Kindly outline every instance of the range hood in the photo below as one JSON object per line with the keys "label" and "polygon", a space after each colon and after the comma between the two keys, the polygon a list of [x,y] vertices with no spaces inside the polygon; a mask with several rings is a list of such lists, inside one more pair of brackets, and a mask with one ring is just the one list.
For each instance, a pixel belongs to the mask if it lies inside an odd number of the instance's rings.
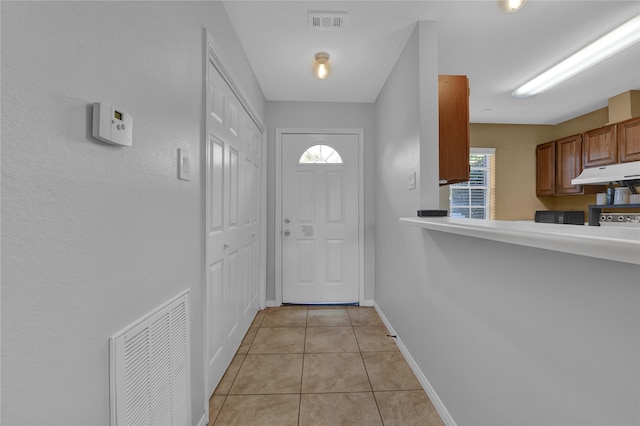
{"label": "range hood", "polygon": [[640,180],[640,161],[634,161],[636,162],[631,162],[595,167],[585,168],[579,176],[571,180],[571,185],[592,185],[607,184],[611,182],[635,180]]}

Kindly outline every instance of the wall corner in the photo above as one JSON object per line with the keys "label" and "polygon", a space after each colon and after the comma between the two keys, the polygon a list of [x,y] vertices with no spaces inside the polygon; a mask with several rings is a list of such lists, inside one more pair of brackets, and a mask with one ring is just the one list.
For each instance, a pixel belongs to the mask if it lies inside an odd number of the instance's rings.
{"label": "wall corner", "polygon": [[420,102],[420,164],[419,171],[420,193],[420,209],[436,209],[440,208],[439,173],[439,147],[438,112],[438,39],[437,22],[431,21],[420,21],[418,25],[419,37],[419,80]]}

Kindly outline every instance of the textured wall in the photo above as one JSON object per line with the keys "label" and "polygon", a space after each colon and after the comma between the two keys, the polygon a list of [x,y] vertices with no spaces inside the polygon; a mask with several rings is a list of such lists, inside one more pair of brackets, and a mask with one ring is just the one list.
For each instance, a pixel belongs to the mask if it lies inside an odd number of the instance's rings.
{"label": "textured wall", "polygon": [[[108,337],[188,287],[191,291],[192,416],[195,424],[204,415],[202,314],[203,274],[203,183],[200,151],[203,128],[203,27],[208,27],[229,66],[259,114],[264,114],[264,99],[220,2],[2,2],[2,421],[7,424],[105,425],[109,423]],[[133,116],[133,147],[113,147],[91,139],[91,102],[113,103]],[[177,148],[191,151],[192,181],[177,181]]]}
{"label": "textured wall", "polygon": [[275,128],[289,128],[338,129],[342,128],[355,129],[364,129],[364,171],[365,175],[364,190],[365,205],[364,210],[365,232],[365,300],[374,300],[374,267],[375,257],[374,246],[375,236],[374,232],[375,216],[374,208],[375,196],[375,177],[374,160],[375,136],[374,105],[363,103],[290,102],[267,102],[268,147],[268,188],[267,192],[268,208],[267,221],[268,225],[267,252],[267,300],[275,300],[275,238],[274,234],[275,206]]}

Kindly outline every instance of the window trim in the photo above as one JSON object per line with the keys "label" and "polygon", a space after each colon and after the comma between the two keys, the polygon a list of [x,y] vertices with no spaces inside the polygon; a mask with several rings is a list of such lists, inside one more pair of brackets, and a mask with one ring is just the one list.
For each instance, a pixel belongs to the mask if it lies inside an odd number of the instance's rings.
{"label": "window trim", "polygon": [[[472,187],[469,183],[469,181],[456,184],[450,185],[449,190],[449,206],[450,216],[453,217],[452,212],[454,208],[464,208],[468,209],[470,214],[472,209],[475,208],[484,209],[485,213],[485,220],[491,219],[493,210],[495,207],[495,187],[491,187],[491,182],[495,180],[495,176],[489,175],[485,185],[477,187]],[[469,203],[471,203],[471,189],[475,188],[478,189],[482,188],[486,189],[485,198],[485,202],[483,206],[474,206],[470,204],[466,206],[453,206],[452,203],[453,190],[456,189],[469,189]],[[476,155],[483,155],[492,157],[491,165],[486,167],[488,172],[493,171],[495,175],[495,153],[496,149],[491,147],[481,148],[483,147],[472,147],[470,149],[469,156]],[[468,185],[462,188],[456,185]]]}
{"label": "window trim", "polygon": [[474,154],[495,155],[496,148],[489,148],[471,147],[470,150],[470,155]]}

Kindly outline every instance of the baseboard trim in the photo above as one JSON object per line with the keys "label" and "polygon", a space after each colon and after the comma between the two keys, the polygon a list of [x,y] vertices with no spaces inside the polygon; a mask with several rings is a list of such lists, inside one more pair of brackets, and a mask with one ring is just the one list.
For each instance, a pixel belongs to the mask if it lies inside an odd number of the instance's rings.
{"label": "baseboard trim", "polygon": [[[455,422],[443,403],[440,399],[424,374],[403,343],[399,336],[395,338],[399,349],[433,404],[445,425],[452,426],[456,426]],[[374,302],[373,305],[386,327],[390,333],[397,336],[396,332],[386,317],[378,304]]]}
{"label": "baseboard trim", "polygon": [[205,409],[205,412],[198,423],[197,426],[207,426],[208,420],[207,416],[207,412]]}
{"label": "baseboard trim", "polygon": [[360,306],[365,306],[370,307],[374,306],[375,302],[374,300],[364,300],[363,303],[360,304]]}

